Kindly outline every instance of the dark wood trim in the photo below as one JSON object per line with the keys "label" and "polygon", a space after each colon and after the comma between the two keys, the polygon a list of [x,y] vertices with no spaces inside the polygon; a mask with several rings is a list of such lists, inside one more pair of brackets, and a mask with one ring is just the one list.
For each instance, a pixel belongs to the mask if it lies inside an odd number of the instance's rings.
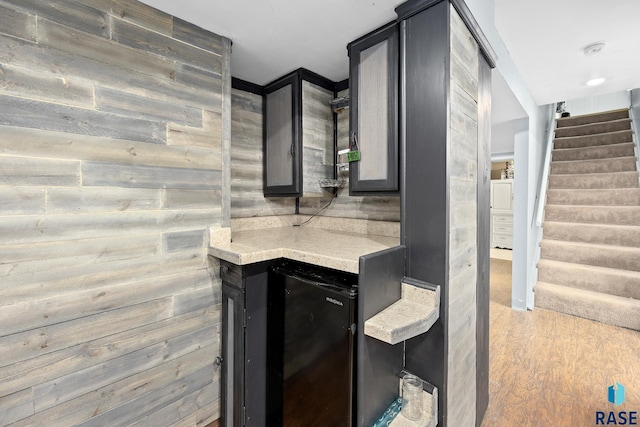
{"label": "dark wood trim", "polygon": [[389,29],[390,28],[396,25],[396,21],[392,21],[385,24],[351,42],[347,46],[349,57],[352,46],[360,44],[366,40],[369,45],[373,45],[387,38]]}
{"label": "dark wood trim", "polygon": [[301,68],[297,70],[301,79],[304,80],[328,90],[333,91],[335,90],[336,83],[314,72],[304,68]]}
{"label": "dark wood trim", "polygon": [[405,20],[420,12],[441,2],[446,0],[409,0],[395,8],[395,11],[398,16],[397,21]]}
{"label": "dark wood trim", "polygon": [[405,369],[438,387],[438,425],[446,427],[447,401],[447,374],[449,295],[449,210],[450,118],[449,114],[450,96],[450,51],[449,36],[450,8],[448,2],[441,1],[422,13],[413,15],[401,23],[403,45],[401,62],[402,66],[402,123],[401,128],[405,182],[401,216],[402,226],[401,244],[407,247],[406,264],[407,276],[441,286],[440,318],[429,331],[405,342]]}
{"label": "dark wood trim", "polygon": [[349,88],[349,80],[348,78],[341,81],[335,83],[335,91],[338,92],[345,90]]}
{"label": "dark wood trim", "polygon": [[388,344],[364,334],[364,321],[400,299],[401,295],[401,280],[405,273],[404,269],[405,247],[397,246],[377,253],[361,256],[359,260],[357,324],[356,329],[357,348],[356,367],[356,396],[357,420],[352,424],[356,427],[370,427],[398,395],[399,376],[403,368],[403,346]]}
{"label": "dark wood trim", "polygon": [[450,0],[478,44],[480,49],[484,56],[490,68],[495,68],[498,57],[496,53],[491,46],[487,38],[473,15],[464,0]]}
{"label": "dark wood trim", "polygon": [[[488,63],[491,69],[496,67],[497,55],[491,46],[488,40],[484,34],[480,26],[471,12],[464,0],[449,0],[458,12],[460,16],[478,44]],[[398,16],[397,20],[400,21],[407,19],[414,15],[423,11],[445,0],[410,0],[398,6],[395,10]]]}
{"label": "dark wood trim", "polygon": [[258,95],[263,96],[264,94],[264,87],[244,80],[238,78],[232,77],[232,88],[235,89],[244,91]]}

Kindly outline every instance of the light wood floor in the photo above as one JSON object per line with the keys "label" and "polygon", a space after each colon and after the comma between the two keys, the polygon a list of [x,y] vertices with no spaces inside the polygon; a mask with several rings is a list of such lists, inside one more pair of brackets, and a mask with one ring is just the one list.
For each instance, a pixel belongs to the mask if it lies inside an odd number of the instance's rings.
{"label": "light wood floor", "polygon": [[[511,261],[491,259],[490,347],[490,402],[482,427],[498,426],[571,427],[595,426],[595,411],[640,411],[640,332],[620,328],[540,309],[528,313],[510,309],[511,291]],[[607,387],[618,382],[626,387],[626,402],[617,407],[607,401]]]}

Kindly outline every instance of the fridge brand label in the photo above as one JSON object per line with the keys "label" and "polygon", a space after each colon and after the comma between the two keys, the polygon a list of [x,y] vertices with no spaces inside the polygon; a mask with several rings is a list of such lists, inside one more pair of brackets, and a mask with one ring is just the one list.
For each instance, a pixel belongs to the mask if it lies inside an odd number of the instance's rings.
{"label": "fridge brand label", "polygon": [[343,303],[335,299],[330,297],[326,297],[326,301],[327,301],[340,306],[343,306]]}

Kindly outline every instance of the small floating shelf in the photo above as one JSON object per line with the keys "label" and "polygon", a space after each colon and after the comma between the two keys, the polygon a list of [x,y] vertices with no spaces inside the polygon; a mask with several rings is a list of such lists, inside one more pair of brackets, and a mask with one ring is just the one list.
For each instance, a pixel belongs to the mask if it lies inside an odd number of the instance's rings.
{"label": "small floating shelf", "polygon": [[439,317],[440,301],[440,287],[413,279],[405,278],[401,285],[401,299],[367,320],[364,326],[364,334],[393,345],[427,332]]}
{"label": "small floating shelf", "polygon": [[[374,425],[382,425],[392,427],[436,427],[438,423],[438,388],[423,380],[423,412],[422,417],[418,420],[413,421],[406,418],[398,412],[401,405],[401,399],[399,398],[395,401],[391,405]],[[402,388],[402,382],[400,379],[399,390]],[[402,371],[401,376],[405,375],[407,371]],[[387,424],[390,420],[391,422]]]}

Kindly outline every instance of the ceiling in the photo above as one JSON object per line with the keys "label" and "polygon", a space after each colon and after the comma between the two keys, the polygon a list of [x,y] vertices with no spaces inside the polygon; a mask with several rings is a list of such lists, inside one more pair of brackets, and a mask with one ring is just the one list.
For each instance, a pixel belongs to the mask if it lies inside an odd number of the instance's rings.
{"label": "ceiling", "polygon": [[[640,0],[603,0],[493,0],[495,4],[495,18],[496,26],[524,82],[538,105],[640,87],[640,57],[637,53],[637,43],[640,38]],[[143,2],[233,40],[231,63],[233,76],[258,84],[263,85],[299,67],[307,68],[335,81],[348,78],[348,62],[346,46],[349,42],[394,19],[394,8],[405,0],[334,0],[312,1],[288,0],[181,0],[143,0]],[[605,50],[596,55],[588,57],[581,52],[583,47],[594,42],[606,42]],[[595,77],[604,77],[608,80],[598,87],[587,87],[584,82]],[[499,100],[494,92],[494,103]]]}

